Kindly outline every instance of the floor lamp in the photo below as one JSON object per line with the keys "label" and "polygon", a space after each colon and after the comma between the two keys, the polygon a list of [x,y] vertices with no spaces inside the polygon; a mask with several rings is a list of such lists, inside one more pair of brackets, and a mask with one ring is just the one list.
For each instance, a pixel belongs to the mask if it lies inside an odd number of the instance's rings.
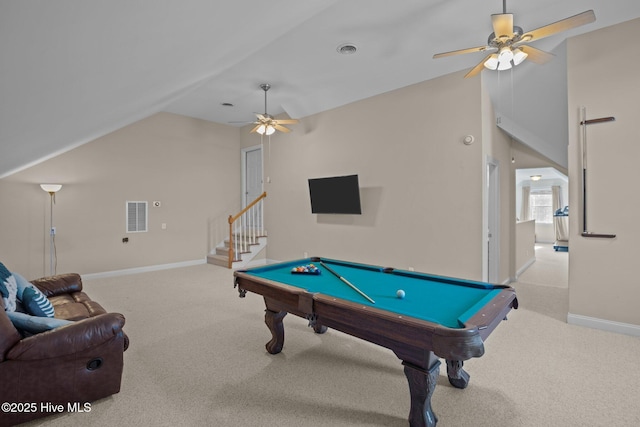
{"label": "floor lamp", "polygon": [[40,187],[45,191],[49,193],[50,197],[50,227],[49,231],[50,241],[50,246],[49,250],[50,254],[50,275],[55,275],[56,273],[57,257],[55,247],[55,237],[56,231],[53,225],[53,206],[55,203],[55,193],[61,189],[63,185],[57,184],[41,184]]}

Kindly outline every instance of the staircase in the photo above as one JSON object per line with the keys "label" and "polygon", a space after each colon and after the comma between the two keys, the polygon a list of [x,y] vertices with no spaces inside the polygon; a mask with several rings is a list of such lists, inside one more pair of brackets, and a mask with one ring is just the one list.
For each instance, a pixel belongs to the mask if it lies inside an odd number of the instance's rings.
{"label": "staircase", "polygon": [[229,237],[219,244],[212,253],[207,256],[207,263],[223,266],[229,268],[240,268],[245,266],[253,260],[259,252],[263,250],[267,244],[267,240],[266,231],[264,227],[263,212],[264,199],[267,197],[265,192],[236,215],[230,215],[228,219],[229,225]]}
{"label": "staircase", "polygon": [[[266,247],[267,243],[267,235],[256,235],[255,239],[247,238],[249,230],[245,230],[244,233],[237,233],[234,235],[233,242],[238,242],[240,247],[246,248],[239,251],[234,251],[235,257],[232,261],[232,269],[244,267],[254,259],[258,253]],[[216,247],[214,253],[207,255],[207,263],[227,267],[228,267],[230,252],[230,240],[228,237]]]}

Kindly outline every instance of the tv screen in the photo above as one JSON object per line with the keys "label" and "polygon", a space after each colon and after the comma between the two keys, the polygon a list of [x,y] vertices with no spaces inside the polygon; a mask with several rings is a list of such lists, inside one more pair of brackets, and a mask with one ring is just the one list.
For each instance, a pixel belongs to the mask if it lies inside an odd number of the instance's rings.
{"label": "tv screen", "polygon": [[313,214],[361,214],[361,210],[359,188],[358,175],[343,176],[320,178],[313,178],[308,180],[311,204],[311,209]]}

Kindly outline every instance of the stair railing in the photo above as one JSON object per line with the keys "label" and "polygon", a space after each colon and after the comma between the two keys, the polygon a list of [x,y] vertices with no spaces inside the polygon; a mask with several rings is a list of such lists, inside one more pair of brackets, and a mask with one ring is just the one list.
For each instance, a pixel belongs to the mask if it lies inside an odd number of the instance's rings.
{"label": "stair railing", "polygon": [[232,268],[233,261],[240,260],[235,258],[240,253],[248,251],[248,246],[257,243],[258,238],[265,235],[263,212],[264,200],[268,194],[264,192],[236,215],[230,215],[228,219],[229,225],[229,247],[228,268]]}

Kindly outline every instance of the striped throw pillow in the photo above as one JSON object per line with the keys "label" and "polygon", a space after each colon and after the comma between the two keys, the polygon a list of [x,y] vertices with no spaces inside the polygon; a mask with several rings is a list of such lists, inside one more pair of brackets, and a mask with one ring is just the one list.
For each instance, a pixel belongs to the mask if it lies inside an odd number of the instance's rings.
{"label": "striped throw pillow", "polygon": [[36,288],[32,287],[28,287],[24,289],[21,300],[28,313],[29,313],[35,316],[54,318],[54,309],[51,303],[42,292],[41,292]]}

